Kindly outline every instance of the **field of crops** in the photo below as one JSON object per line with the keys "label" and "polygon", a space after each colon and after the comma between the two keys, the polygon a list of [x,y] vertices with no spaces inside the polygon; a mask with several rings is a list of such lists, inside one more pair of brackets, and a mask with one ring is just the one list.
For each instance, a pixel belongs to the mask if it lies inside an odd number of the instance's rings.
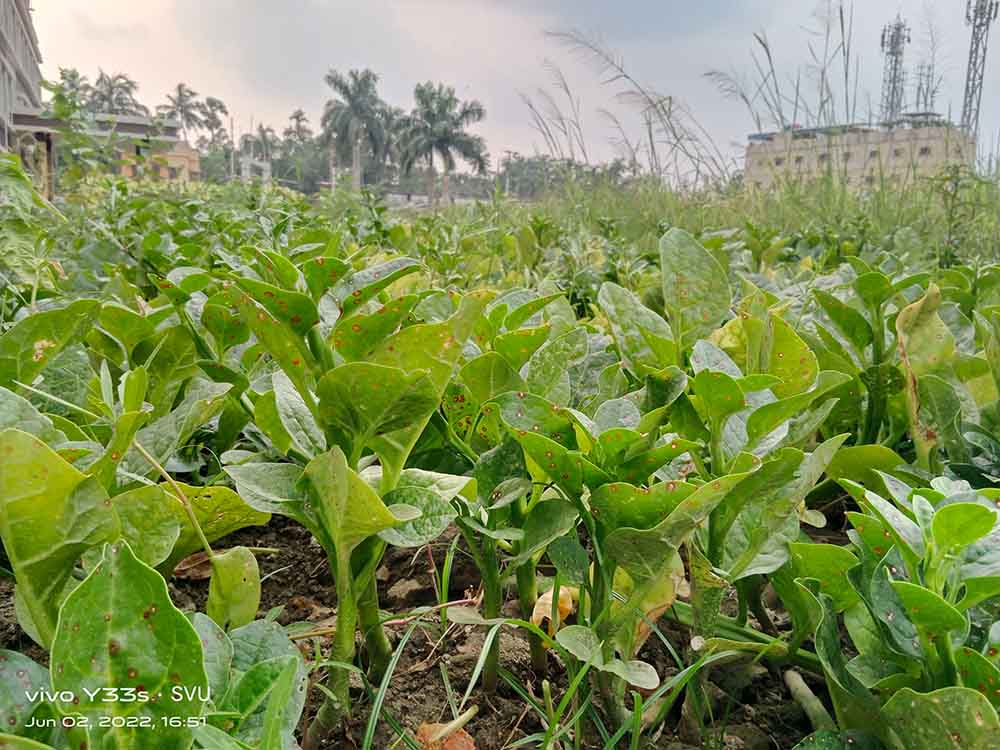
{"label": "field of crops", "polygon": [[0,747],[16,750],[238,750],[348,748],[429,750],[715,748],[830,750],[983,750],[1000,747],[1000,265],[994,265],[996,208],[971,213],[933,191],[894,203],[829,195],[807,205],[799,195],[739,216],[719,198],[603,194],[594,186],[535,206],[496,201],[424,214],[389,213],[373,196],[316,198],[245,186],[190,189],[108,180],[88,182],[54,206],[40,199],[13,161],[5,160],[0,215],[0,563]]}

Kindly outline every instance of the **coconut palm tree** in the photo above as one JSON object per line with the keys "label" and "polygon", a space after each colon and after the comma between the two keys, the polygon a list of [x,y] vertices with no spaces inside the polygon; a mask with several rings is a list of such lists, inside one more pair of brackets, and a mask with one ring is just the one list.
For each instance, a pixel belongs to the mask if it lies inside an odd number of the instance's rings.
{"label": "coconut palm tree", "polygon": [[223,144],[227,141],[225,125],[222,118],[229,115],[228,107],[219,98],[208,96],[198,105],[203,127],[209,132],[210,136],[209,142],[213,145]]}
{"label": "coconut palm tree", "polygon": [[132,116],[149,116],[149,110],[137,100],[138,83],[125,73],[108,74],[100,69],[98,77],[93,86],[87,103],[89,110],[98,113]]}
{"label": "coconut palm tree", "polygon": [[352,187],[355,192],[360,192],[362,180],[362,150],[365,145],[376,158],[382,152],[385,135],[379,111],[385,106],[377,94],[378,75],[367,69],[362,71],[351,70],[346,76],[332,69],[326,76],[325,81],[337,96],[326,103],[322,119],[323,136],[327,144],[333,142],[341,157],[349,153],[352,165]]}
{"label": "coconut palm tree", "polygon": [[66,97],[75,102],[85,109],[92,94],[92,87],[87,77],[83,75],[75,68],[65,68],[59,67],[59,82]]}
{"label": "coconut palm tree", "polygon": [[185,141],[188,141],[188,130],[203,127],[202,105],[197,101],[198,93],[182,82],[177,84],[172,93],[167,94],[167,103],[156,108],[159,115],[167,118],[177,120],[181,123]]}
{"label": "coconut palm tree", "polygon": [[289,124],[283,132],[284,139],[294,144],[300,144],[305,142],[313,137],[313,133],[311,129],[308,125],[308,117],[304,111],[300,108],[293,111],[289,118]]}
{"label": "coconut palm tree", "polygon": [[401,163],[404,173],[408,173],[417,162],[426,161],[429,172],[429,181],[433,184],[436,156],[440,158],[443,166],[442,195],[447,203],[449,199],[449,179],[456,166],[456,155],[480,173],[485,172],[488,167],[486,146],[482,137],[467,133],[466,128],[485,119],[485,108],[477,101],[459,101],[454,88],[428,82],[416,86],[414,94],[416,106],[404,123],[401,145]]}

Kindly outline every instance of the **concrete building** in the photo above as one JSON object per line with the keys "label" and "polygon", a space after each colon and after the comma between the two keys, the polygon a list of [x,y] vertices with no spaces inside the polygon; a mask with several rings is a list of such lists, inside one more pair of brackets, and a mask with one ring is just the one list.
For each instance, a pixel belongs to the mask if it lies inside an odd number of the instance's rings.
{"label": "concrete building", "polygon": [[947,166],[958,164],[972,166],[976,157],[976,143],[974,138],[936,115],[910,115],[891,127],[875,127],[855,125],[820,128],[792,128],[777,132],[752,135],[746,150],[744,184],[751,189],[769,189],[782,182],[792,180],[811,181],[832,175],[857,191],[875,186],[884,180],[902,185],[939,174]]}
{"label": "concrete building", "polygon": [[22,109],[39,109],[42,105],[41,88],[42,76],[40,68],[41,53],[31,17],[29,0],[0,0],[0,150],[10,150],[14,148],[14,111]]}

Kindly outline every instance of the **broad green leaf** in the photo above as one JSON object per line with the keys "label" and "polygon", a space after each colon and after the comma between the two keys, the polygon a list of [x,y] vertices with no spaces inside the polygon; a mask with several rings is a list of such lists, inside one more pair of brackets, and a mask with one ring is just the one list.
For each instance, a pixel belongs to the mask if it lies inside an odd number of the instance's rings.
{"label": "broad green leaf", "polygon": [[501,355],[495,352],[487,352],[464,365],[460,372],[460,377],[478,404],[483,404],[501,394],[513,391],[523,391],[528,388],[520,376]]}
{"label": "broad green leaf", "polygon": [[261,582],[259,569],[255,555],[247,547],[235,547],[223,553],[216,553],[211,561],[212,569],[206,612],[210,618],[225,630],[242,627],[255,620],[261,597]]}
{"label": "broad green leaf", "polygon": [[619,676],[628,683],[647,690],[654,690],[659,684],[659,678],[654,667],[640,661],[625,661],[618,659],[605,660],[598,637],[591,629],[581,625],[571,625],[560,629],[556,636],[556,642],[581,662],[590,663],[593,668]]}
{"label": "broad green leaf", "polygon": [[703,370],[696,375],[694,382],[694,390],[703,406],[706,414],[720,430],[727,417],[744,409],[747,405],[744,394],[737,381],[723,372]]}
{"label": "broad green leaf", "polygon": [[370,315],[358,314],[339,320],[331,336],[335,348],[348,361],[361,361],[372,352],[384,339],[396,331],[400,325],[411,313],[419,300],[418,295],[410,295],[394,299]]}
{"label": "broad green leaf", "polygon": [[516,556],[509,560],[510,567],[516,567],[529,561],[533,556],[542,551],[552,542],[563,536],[575,526],[578,516],[576,508],[569,503],[561,500],[549,500],[540,502],[531,509],[522,526],[524,536]]}
{"label": "broad green leaf", "polygon": [[[140,429],[135,436],[135,441],[142,445],[161,465],[165,465],[176,451],[185,445],[198,429],[220,414],[223,410],[232,387],[227,384],[212,383],[206,380],[196,379],[189,386],[184,399],[179,406],[169,413]],[[157,471],[134,448],[125,455],[123,468],[134,474],[147,477]]]}
{"label": "broad green leaf", "polygon": [[440,396],[426,370],[405,372],[399,368],[364,362],[345,364],[327,373],[319,383],[318,390],[320,416],[324,421],[351,436],[355,452],[372,443],[372,438],[423,423],[438,406]]}
{"label": "broad green leaf", "polygon": [[1000,668],[982,654],[967,647],[962,647],[954,650],[953,654],[957,671],[964,686],[975,689],[987,697],[995,710],[1000,704],[1000,693],[997,692],[1000,685]]}
{"label": "broad green leaf", "polygon": [[962,404],[952,385],[936,375],[925,375],[918,378],[917,393],[919,404],[917,414],[919,422],[911,425],[911,435],[929,450],[935,445],[940,443],[951,461],[958,463],[968,463],[970,459],[969,449],[961,432]]}
{"label": "broad green leaf", "polygon": [[550,340],[533,353],[526,366],[525,381],[529,391],[561,406],[569,406],[573,397],[571,386],[570,369],[582,364],[589,352],[589,342],[587,334],[583,328],[577,327],[557,338]]}
{"label": "broad green leaf", "polygon": [[619,528],[648,529],[664,521],[676,507],[696,490],[695,486],[685,482],[670,481],[657,483],[647,489],[622,483],[605,484],[592,493],[590,501],[593,513],[601,527],[609,533]]}
{"label": "broad green leaf", "polygon": [[907,465],[905,460],[889,448],[879,445],[864,445],[843,447],[831,462],[827,470],[828,477],[835,480],[849,480],[860,484],[868,488],[880,488],[881,482],[877,472],[891,472]]}
{"label": "broad green leaf", "polygon": [[98,300],[79,300],[61,308],[32,314],[17,323],[0,337],[0,386],[12,388],[15,380],[28,385],[64,347],[75,341],[79,341],[97,317],[102,305]]}
{"label": "broad green leaf", "polygon": [[249,278],[238,278],[236,282],[240,289],[249,295],[274,318],[282,322],[296,335],[302,337],[319,322],[319,315],[315,303],[308,296]]}
{"label": "broad green leaf", "polygon": [[870,735],[855,731],[847,732],[841,732],[830,730],[821,730],[809,736],[796,745],[792,750],[882,750],[883,745]]}
{"label": "broad green leaf", "polygon": [[822,308],[843,336],[854,346],[859,355],[864,353],[868,345],[872,343],[874,336],[871,325],[859,311],[843,302],[828,292],[818,289],[814,289],[813,294]]}
{"label": "broad green leaf", "polygon": [[0,535],[17,582],[17,595],[32,620],[30,628],[41,640],[41,645],[48,647],[54,637],[60,597],[79,558],[90,548],[116,538],[120,530],[120,524],[107,493],[97,481],[80,473],[36,437],[15,429],[0,431]]}
{"label": "broad green leaf", "polygon": [[289,657],[283,670],[276,681],[270,693],[263,720],[261,740],[259,746],[260,750],[284,750],[286,743],[285,728],[287,724],[286,714],[290,713],[289,708],[294,706],[292,700],[296,686],[299,663],[295,658]]}
{"label": "broad green leaf", "polygon": [[327,290],[351,272],[350,266],[342,260],[335,257],[323,256],[307,260],[301,267],[301,271],[305,279],[311,295],[314,300],[319,300]]}
{"label": "broad green leaf", "polygon": [[26,729],[25,725],[41,704],[40,700],[31,701],[28,696],[40,690],[49,690],[50,684],[48,671],[28,657],[17,652],[6,650],[0,650],[0,715],[3,719],[2,726],[6,732],[21,734]]}
{"label": "broad green leaf", "polygon": [[660,259],[663,282],[663,294],[671,330],[684,349],[690,348],[699,339],[705,337],[718,327],[729,312],[732,298],[726,271],[711,253],[685,231],[675,228],[667,232],[660,241]]}
{"label": "broad green leaf", "polygon": [[196,363],[196,346],[187,328],[178,325],[169,328],[156,338],[148,340],[136,350],[137,357],[141,355],[149,377],[149,384],[145,399],[153,406],[152,419],[157,419],[170,412],[178,394],[188,379],[197,374],[199,369]]}
{"label": "broad green leaf", "polygon": [[[188,499],[206,537],[210,543],[248,526],[259,526],[267,524],[270,519],[268,514],[252,507],[230,488],[221,486],[206,486],[196,487],[177,483]],[[180,560],[200,549],[202,545],[171,485],[161,485],[168,495],[171,509],[180,524],[181,532],[170,556],[160,569],[169,574]]]}
{"label": "broad green leaf", "polygon": [[911,621],[920,629],[936,636],[952,631],[961,630],[966,626],[966,619],[960,612],[938,595],[922,586],[904,581],[892,581],[892,587],[896,592]]}
{"label": "broad green leaf", "polygon": [[817,579],[820,592],[830,597],[836,612],[842,612],[857,604],[860,600],[857,593],[846,578],[846,572],[858,564],[858,559],[848,548],[829,544],[792,542],[789,546],[792,561],[797,577]]}
{"label": "broad green leaf", "polygon": [[326,438],[307,405],[286,374],[279,371],[272,374],[272,381],[276,412],[293,445],[305,456],[311,457],[326,450]]}
{"label": "broad green leaf", "polygon": [[433,490],[415,486],[404,486],[389,492],[383,498],[383,502],[391,512],[394,505],[400,504],[413,507],[420,511],[420,517],[381,531],[379,535],[381,539],[397,547],[412,548],[423,546],[437,539],[450,524],[457,514],[450,503]]}
{"label": "broad green leaf", "polygon": [[285,426],[278,412],[277,405],[277,396],[273,389],[258,396],[254,403],[254,410],[253,420],[254,424],[271,442],[275,450],[282,454],[287,454],[292,447],[292,438]]}
{"label": "broad green leaf", "polygon": [[47,444],[52,445],[57,445],[66,441],[68,437],[54,425],[51,419],[40,412],[28,400],[5,388],[0,387],[0,430],[12,428],[34,435]]}
{"label": "broad green leaf", "polygon": [[590,562],[587,552],[580,543],[575,533],[571,532],[549,544],[546,551],[548,557],[565,583],[574,586],[584,586],[589,578]]}
{"label": "broad green leaf", "polygon": [[508,363],[513,369],[520,369],[531,357],[548,339],[552,330],[549,324],[534,328],[522,329],[498,335],[493,341],[493,347]]}
{"label": "broad green leaf", "polygon": [[892,284],[888,276],[876,271],[859,275],[855,280],[854,287],[861,299],[870,307],[877,307],[887,300],[894,293]]}
{"label": "broad green leaf", "polygon": [[250,330],[242,318],[238,307],[229,293],[223,292],[210,296],[203,309],[201,319],[202,324],[211,334],[219,351],[224,352],[233,347],[246,342],[250,336]]}
{"label": "broad green leaf", "polygon": [[[70,691],[76,696],[72,703],[58,703],[60,710],[68,714],[81,714],[91,719],[91,735],[95,746],[140,750],[153,746],[163,750],[188,750],[192,737],[190,728],[173,728],[161,722],[168,715],[182,718],[200,716],[208,689],[200,638],[189,621],[171,602],[164,579],[136,558],[125,542],[106,545],[103,560],[87,579],[68,597],[60,613],[58,632],[52,647],[50,666],[53,690]],[[103,700],[101,688],[143,690],[160,700],[128,702]],[[130,727],[112,728],[99,726],[103,719],[132,716],[149,718],[155,724],[152,728]]]}
{"label": "broad green leaf", "polygon": [[332,296],[342,310],[343,317],[350,316],[369,300],[396,281],[410,274],[420,271],[422,267],[419,261],[406,257],[395,259],[354,272],[337,283],[331,291]]}
{"label": "broad green leaf", "polygon": [[887,702],[881,714],[900,742],[900,746],[909,750],[991,750],[1000,744],[1000,720],[987,698],[975,690],[961,687],[946,687],[930,693],[918,693],[909,688],[902,689]]}
{"label": "broad green leaf", "polygon": [[169,557],[179,538],[184,520],[177,513],[173,505],[176,501],[160,485],[140,487],[112,497],[112,502],[121,524],[121,538],[128,542],[134,553],[142,562],[153,567],[157,566]]}
{"label": "broad green leaf", "polygon": [[605,546],[612,561],[626,570],[638,586],[660,579],[673,562],[673,556],[688,536],[703,523],[733,489],[749,475],[744,473],[721,477],[699,487],[680,502],[667,517],[655,526],[645,530],[622,528],[609,534]]}
{"label": "broad green leaf", "polygon": [[233,657],[233,645],[226,633],[208,615],[198,612],[194,612],[189,617],[201,641],[208,686],[211,691],[213,701],[219,703],[225,694],[228,686]]}
{"label": "broad green leaf", "polygon": [[955,353],[955,338],[937,312],[941,305],[941,294],[939,288],[932,284],[924,296],[912,304],[900,311],[896,319],[896,329],[905,371],[915,377],[919,377],[948,362]]}
{"label": "broad green leaf", "polygon": [[780,399],[788,398],[809,389],[815,382],[820,369],[816,355],[788,322],[779,315],[772,313],[769,315],[770,329],[770,350],[768,354],[768,372],[781,379],[782,383],[773,387],[773,393]]}
{"label": "broad green leaf", "polygon": [[764,405],[754,410],[747,420],[747,433],[750,447],[755,447],[761,439],[785,422],[802,413],[817,400],[830,391],[850,381],[850,377],[842,373],[831,371],[822,371],[819,375],[814,388],[806,392]]}
{"label": "broad green leaf", "polygon": [[307,466],[302,475],[301,485],[309,491],[309,500],[317,517],[329,536],[339,556],[345,556],[367,538],[396,525],[397,521],[385,506],[377,494],[352,470],[348,467],[346,457],[337,446],[330,451],[316,457]]}
{"label": "broad green leaf", "polygon": [[676,363],[677,359],[673,333],[668,323],[660,316],[645,306],[634,293],[616,284],[608,282],[602,285],[598,297],[598,303],[607,318],[624,364],[638,379]]}
{"label": "broad green leaf", "polygon": [[990,534],[997,522],[997,512],[979,503],[950,503],[938,509],[933,518],[932,530],[935,543],[940,549],[945,551],[967,546]]}

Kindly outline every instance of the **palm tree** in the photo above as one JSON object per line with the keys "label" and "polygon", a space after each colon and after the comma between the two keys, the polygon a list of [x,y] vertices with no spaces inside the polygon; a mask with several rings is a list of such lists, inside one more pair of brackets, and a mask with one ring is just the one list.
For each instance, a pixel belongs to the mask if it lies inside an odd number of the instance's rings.
{"label": "palm tree", "polygon": [[417,162],[426,160],[429,171],[429,181],[434,182],[435,156],[439,156],[443,164],[442,195],[447,203],[449,199],[449,178],[456,165],[455,156],[460,157],[481,174],[487,170],[487,153],[484,139],[466,132],[467,127],[485,119],[485,109],[477,100],[462,102],[456,97],[455,88],[429,82],[416,86],[414,94],[416,106],[404,123],[402,142],[402,166],[404,173],[408,173]]}
{"label": "palm tree", "polygon": [[322,119],[324,139],[328,143],[335,140],[335,146],[343,155],[349,148],[352,165],[352,190],[360,193],[362,178],[362,144],[366,142],[373,156],[381,154],[385,137],[379,113],[384,105],[377,94],[378,75],[367,69],[362,71],[351,70],[346,76],[332,69],[325,77],[326,82],[337,96],[326,103]]}
{"label": "palm tree", "polygon": [[280,144],[279,140],[272,127],[263,125],[262,123],[258,125],[254,141],[260,148],[261,159],[265,161],[271,161],[274,153]]}
{"label": "palm tree", "polygon": [[167,95],[167,104],[158,107],[157,112],[164,117],[180,121],[186,142],[188,139],[188,130],[202,127],[204,123],[202,116],[202,105],[197,101],[198,93],[182,82],[177,84],[172,93]]}
{"label": "palm tree", "polygon": [[209,131],[211,145],[217,145],[226,143],[226,130],[222,117],[228,116],[229,112],[227,107],[219,98],[208,96],[198,105],[203,127]]}
{"label": "palm tree", "polygon": [[96,113],[132,116],[149,116],[149,110],[137,100],[138,83],[125,73],[108,74],[101,70],[96,81],[92,88],[88,102],[88,109]]}
{"label": "palm tree", "polygon": [[308,115],[300,108],[294,111],[289,117],[289,124],[284,131],[283,136],[286,140],[294,144],[300,144],[305,142],[313,137],[312,129],[308,127]]}
{"label": "palm tree", "polygon": [[65,68],[59,67],[60,84],[66,97],[75,102],[81,107],[86,108],[92,93],[92,87],[87,77],[83,75],[75,68]]}

